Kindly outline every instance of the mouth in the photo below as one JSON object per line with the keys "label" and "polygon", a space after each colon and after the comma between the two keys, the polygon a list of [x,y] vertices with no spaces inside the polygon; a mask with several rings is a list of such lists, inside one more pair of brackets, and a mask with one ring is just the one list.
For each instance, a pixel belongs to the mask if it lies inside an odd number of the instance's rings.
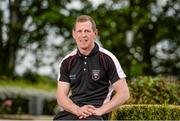
{"label": "mouth", "polygon": [[83,40],[79,40],[82,42],[88,42],[88,39],[81,39]]}

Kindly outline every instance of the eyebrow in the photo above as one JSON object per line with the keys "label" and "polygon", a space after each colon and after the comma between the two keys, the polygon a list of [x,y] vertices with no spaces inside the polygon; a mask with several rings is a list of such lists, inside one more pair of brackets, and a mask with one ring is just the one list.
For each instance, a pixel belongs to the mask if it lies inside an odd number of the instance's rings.
{"label": "eyebrow", "polygon": [[[91,31],[90,29],[85,29],[84,31]],[[80,30],[75,30],[78,31],[83,31],[82,29],[78,29]]]}

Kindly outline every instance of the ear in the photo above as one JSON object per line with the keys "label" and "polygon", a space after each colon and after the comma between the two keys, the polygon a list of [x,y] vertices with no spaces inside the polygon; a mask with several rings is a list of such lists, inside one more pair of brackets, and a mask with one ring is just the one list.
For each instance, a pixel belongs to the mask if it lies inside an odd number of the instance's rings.
{"label": "ear", "polygon": [[73,28],[72,33],[72,35],[75,40],[75,33]]}
{"label": "ear", "polygon": [[94,32],[97,37],[98,35],[98,30],[97,28]]}

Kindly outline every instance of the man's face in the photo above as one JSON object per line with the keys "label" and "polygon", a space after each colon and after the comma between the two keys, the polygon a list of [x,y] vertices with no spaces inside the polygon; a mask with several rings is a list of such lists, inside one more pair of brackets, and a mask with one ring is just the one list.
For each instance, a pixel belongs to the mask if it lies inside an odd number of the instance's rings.
{"label": "man's face", "polygon": [[83,50],[87,49],[92,48],[92,47],[94,44],[95,39],[97,34],[97,33],[96,29],[95,31],[93,31],[91,22],[89,21],[85,21],[87,22],[77,22],[75,28],[72,33],[73,37],[74,38],[79,49],[83,49]]}

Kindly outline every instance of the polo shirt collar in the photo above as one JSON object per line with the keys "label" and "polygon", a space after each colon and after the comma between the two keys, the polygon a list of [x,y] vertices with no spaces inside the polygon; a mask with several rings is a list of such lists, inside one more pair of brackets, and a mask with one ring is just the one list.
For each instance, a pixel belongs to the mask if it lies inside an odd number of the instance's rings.
{"label": "polo shirt collar", "polygon": [[84,55],[80,53],[79,49],[77,49],[77,54],[80,56],[78,57],[84,58],[85,57],[89,57],[97,53],[99,49],[99,47],[96,42],[95,45],[91,52],[87,55]]}

